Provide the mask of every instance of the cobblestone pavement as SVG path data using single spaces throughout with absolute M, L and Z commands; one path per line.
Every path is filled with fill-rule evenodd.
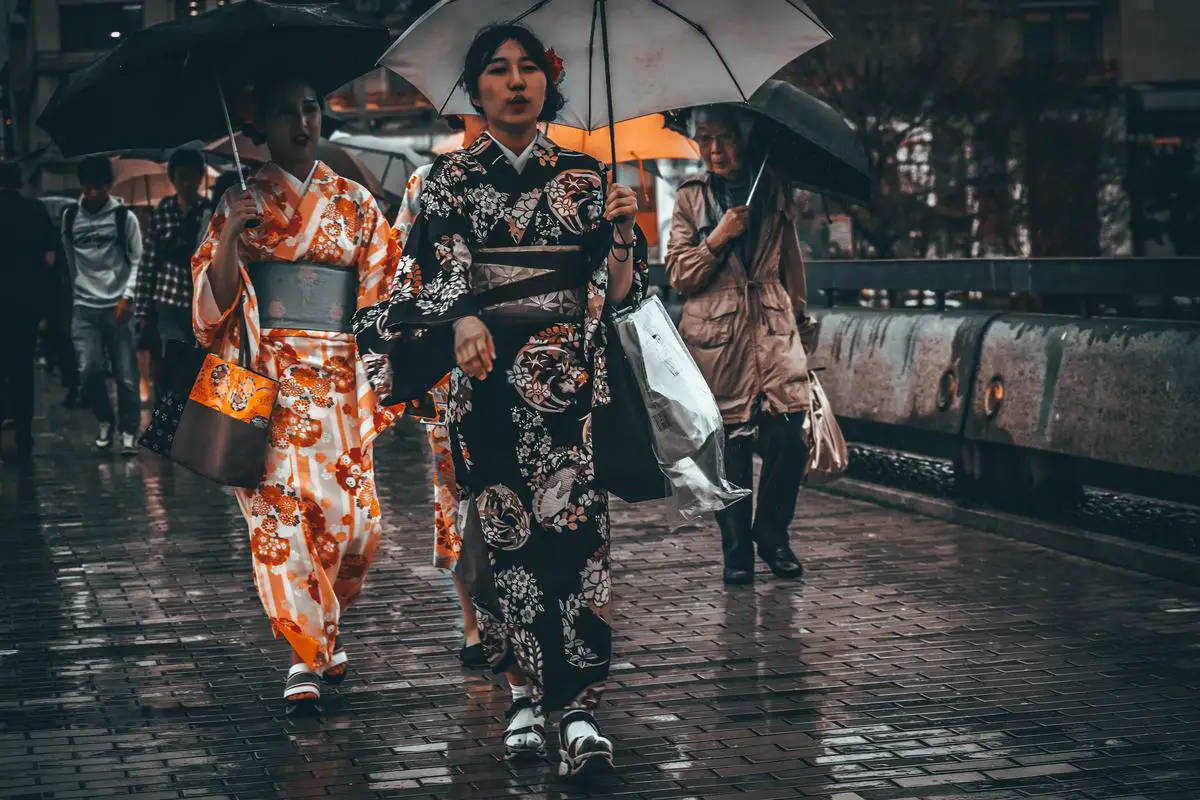
M 613 684 L 601 717 L 617 743 L 618 773 L 589 789 L 593 798 L 823 798 L 846 800 L 1057 798 L 1061 800 L 1200 799 L 1200 591 L 921 518 L 810 492 L 804 496 L 792 540 L 809 570 L 804 583 L 782 583 L 760 567 L 757 585 L 726 590 L 720 583 L 718 537 L 711 522 L 673 530 L 659 505 L 615 508 L 614 557 L 619 614 Z M 287 656 L 273 639 L 251 586 L 246 533 L 227 493 L 147 454 L 129 461 L 93 453 L 88 415 L 54 408 L 40 421 L 39 456 L 31 475 L 5 468 L 0 499 L 0 796 L 7 798 L 469 798 L 586 796 L 559 781 L 552 762 L 512 768 L 496 758 L 507 694 L 492 679 L 460 670 L 457 607 L 449 577 L 430 566 L 430 522 L 424 444 L 410 427 L 384 438 L 377 453 L 387 532 L 366 595 L 347 620 L 353 678 L 325 696 L 323 719 L 287 720 L 278 698 Z

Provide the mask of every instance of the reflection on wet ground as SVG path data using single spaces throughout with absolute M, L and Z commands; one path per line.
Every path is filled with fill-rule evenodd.
M 654 799 L 823 797 L 847 800 L 1056 798 L 1063 800 L 1200 798 L 1200 591 L 945 524 L 814 493 L 803 497 L 793 543 L 810 571 L 802 584 L 781 583 L 760 567 L 757 586 L 726 590 L 720 583 L 718 536 L 711 522 L 675 528 L 660 505 L 614 508 L 618 635 L 612 687 L 601 717 L 618 744 L 619 771 L 589 795 Z M 345 621 L 353 678 L 325 698 L 321 718 L 288 720 L 278 699 L 286 657 L 269 631 L 250 581 L 248 547 L 233 501 L 224 491 L 148 455 L 127 461 L 94 454 L 87 414 L 53 408 L 40 421 L 39 458 L 29 474 L 6 468 L 0 476 L 0 798 L 376 798 L 583 797 L 586 791 L 561 784 L 551 763 L 511 767 L 496 758 L 507 694 L 494 679 L 460 670 L 457 604 L 448 576 L 430 566 L 431 520 L 424 441 L 408 426 L 385 438 L 377 453 L 387 532 L 365 597 Z

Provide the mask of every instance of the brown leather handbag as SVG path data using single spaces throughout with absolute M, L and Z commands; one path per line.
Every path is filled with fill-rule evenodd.
M 139 439 L 141 446 L 220 484 L 254 489 L 261 482 L 269 444 L 269 427 L 278 389 L 278 382 L 251 369 L 244 316 L 239 314 L 240 347 L 237 363 L 226 361 L 202 348 L 169 341 L 164 360 L 163 383 L 150 424 Z

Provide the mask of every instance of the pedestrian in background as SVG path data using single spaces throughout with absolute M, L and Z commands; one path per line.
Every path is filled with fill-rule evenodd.
M 754 581 L 754 549 L 777 577 L 798 578 L 804 569 L 790 548 L 788 532 L 808 460 L 803 418 L 809 406 L 806 340 L 816 331 L 807 311 L 804 263 L 794 222 L 797 213 L 792 196 L 767 166 L 752 201 L 746 204 L 763 154 L 754 152 L 751 119 L 724 105 L 693 111 L 688 132 L 698 145 L 707 171 L 684 181 L 677 191 L 666 264 L 672 287 L 686 298 L 679 330 L 720 406 L 726 432 L 725 456 L 726 476 L 740 487 L 754 487 L 753 456 L 757 450 L 763 461 L 756 504 L 749 496 L 716 515 L 722 537 L 725 584 L 745 584 Z
M 72 338 L 79 364 L 82 395 L 95 414 L 99 427 L 95 443 L 98 449 L 110 450 L 118 433 L 122 455 L 137 454 L 136 437 L 140 421 L 139 379 L 133 322 L 137 269 L 143 255 L 139 222 L 126 206 L 110 194 L 114 178 L 113 167 L 108 157 L 94 156 L 83 159 L 77 168 L 82 194 L 78 204 L 68 207 L 62 219 L 62 239 L 73 286 Z M 105 374 L 106 356 L 116 381 L 117 411 L 115 416 Z
M 11 418 L 15 426 L 17 458 L 20 462 L 28 462 L 33 452 L 32 422 L 34 409 L 34 361 L 39 317 L 42 311 L 52 311 L 56 238 L 54 225 L 44 203 L 21 195 L 22 177 L 19 163 L 0 161 L 0 241 L 5 242 L 5 250 L 0 255 L 0 279 L 10 300 L 0 318 L 0 338 L 6 350 L 0 360 L 0 418 Z

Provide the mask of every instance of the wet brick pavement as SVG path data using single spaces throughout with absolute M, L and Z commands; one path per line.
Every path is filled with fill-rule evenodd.
M 812 493 L 805 495 L 792 540 L 810 570 L 804 583 L 783 583 L 761 570 L 756 587 L 721 587 L 716 530 L 711 522 L 672 531 L 660 506 L 615 509 L 614 556 L 619 607 L 616 665 L 602 720 L 617 742 L 619 772 L 589 790 L 594 798 L 818 798 L 849 800 L 1057 798 L 1061 800 L 1200 799 L 1200 591 L 929 520 Z M 251 585 L 246 534 L 226 493 L 149 455 L 127 461 L 92 453 L 87 414 L 54 408 L 39 423 L 41 453 L 31 476 L 4 469 L 0 506 L 0 797 L 9 798 L 438 798 L 577 797 L 585 792 L 561 785 L 551 762 L 512 768 L 495 758 L 506 698 L 495 681 L 459 670 L 456 602 L 448 577 L 431 567 L 424 444 L 409 427 L 385 438 L 377 454 L 387 530 L 366 597 L 346 620 L 353 678 L 325 698 L 323 719 L 287 720 L 278 699 L 286 654 L 271 637 Z

